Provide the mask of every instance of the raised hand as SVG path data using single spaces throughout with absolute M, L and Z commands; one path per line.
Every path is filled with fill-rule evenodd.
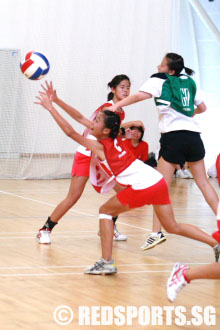
M 56 103 L 58 98 L 56 92 L 56 91 L 53 87 L 52 81 L 51 80 L 49 84 L 46 80 L 45 83 L 46 86 L 45 87 L 42 83 L 41 86 L 42 88 L 50 99 L 51 101 Z
M 144 131 L 145 129 L 144 123 L 140 120 L 137 120 L 132 122 L 132 126 L 141 127 L 142 127 Z
M 52 102 L 50 98 L 47 94 L 43 92 L 39 92 L 39 96 L 36 96 L 36 99 L 40 100 L 38 101 L 33 102 L 36 104 L 39 104 L 49 111 L 51 111 L 53 109 Z

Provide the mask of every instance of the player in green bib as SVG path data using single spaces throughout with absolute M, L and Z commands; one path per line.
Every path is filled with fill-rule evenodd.
M 148 99 L 153 97 L 158 110 L 159 118 L 159 127 L 161 135 L 158 165 L 157 170 L 161 172 L 168 184 L 169 187 L 177 164 L 182 165 L 187 161 L 195 181 L 207 202 L 216 215 L 219 200 L 216 192 L 209 182 L 207 178 L 204 162 L 205 151 L 203 143 L 200 136 L 200 128 L 194 116 L 202 113 L 207 110 L 205 105 L 194 81 L 190 76 L 195 72 L 184 65 L 184 59 L 179 55 L 175 53 L 167 53 L 158 67 L 158 73 L 152 75 L 141 87 L 137 93 L 131 95 L 110 107 L 110 110 L 115 111 L 119 108 Z M 161 231 L 161 225 L 155 213 L 154 215 L 153 228 L 152 232 L 147 238 L 141 249 L 144 250 L 151 248 L 167 239 Z M 186 74 L 182 74 L 183 69 Z

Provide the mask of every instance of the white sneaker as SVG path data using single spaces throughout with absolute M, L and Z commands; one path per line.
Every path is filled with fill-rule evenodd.
M 114 233 L 113 240 L 118 241 L 125 241 L 127 240 L 127 236 L 123 234 L 120 233 L 117 228 L 115 224 L 114 227 Z M 100 229 L 97 234 L 99 237 L 100 235 Z
M 181 169 L 179 170 L 177 170 L 175 176 L 176 178 L 180 178 L 184 179 L 188 178 L 188 175 L 184 173 L 185 172 Z
M 111 275 L 117 273 L 117 269 L 115 264 L 114 261 L 114 260 L 109 261 L 105 261 L 102 257 L 101 259 L 94 264 L 94 265 L 87 268 L 86 268 L 84 272 L 85 274 L 100 275 L 104 274 L 105 275 Z
M 158 232 L 156 235 L 150 234 L 149 235 L 146 240 L 144 244 L 141 247 L 142 250 L 146 250 L 152 248 L 158 244 L 159 244 L 166 240 L 166 238 L 162 232 Z
M 193 179 L 193 176 L 190 170 L 186 169 L 183 170 L 183 171 L 187 177 L 189 179 Z
M 117 228 L 115 224 L 114 227 L 114 235 L 113 239 L 116 241 L 125 241 L 127 240 L 127 236 L 123 234 L 120 233 Z
M 188 284 L 184 277 L 183 272 L 189 268 L 188 266 L 178 263 L 177 262 L 174 266 L 170 276 L 167 283 L 167 295 L 170 302 L 174 302 L 179 292 Z
M 39 230 L 39 231 L 36 237 L 36 241 L 40 244 L 51 244 L 51 239 L 50 237 L 51 231 L 47 229 L 43 230 Z

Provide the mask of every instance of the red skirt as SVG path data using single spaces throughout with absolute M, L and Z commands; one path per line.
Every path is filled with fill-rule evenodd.
M 119 201 L 120 201 L 122 205 L 129 205 L 130 208 L 134 208 L 141 207 L 147 204 L 148 205 L 166 205 L 171 203 L 169 195 L 168 186 L 164 178 L 161 179 L 161 180 L 154 185 L 145 189 L 139 190 L 135 190 L 131 187 L 129 187 L 117 193 L 117 197 Z

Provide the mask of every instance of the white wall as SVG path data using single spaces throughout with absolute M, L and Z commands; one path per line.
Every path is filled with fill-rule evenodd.
M 53 81 L 59 95 L 67 102 L 75 106 L 88 116 L 95 109 L 106 100 L 107 92 L 107 83 L 117 74 L 125 73 L 130 77 L 132 84 L 132 92 L 137 91 L 140 86 L 155 71 L 163 56 L 169 49 L 170 39 L 170 18 L 172 1 L 157 0 L 155 5 L 155 0 L 62 0 L 0 0 L 0 34 L 2 48 L 13 48 L 20 49 L 23 57 L 29 50 L 36 50 L 46 54 L 52 67 L 46 79 Z M 23 133 L 24 138 L 28 143 L 23 142 L 24 149 L 31 149 L 30 141 L 35 140 L 34 152 L 44 152 L 45 148 L 57 153 L 61 147 L 66 152 L 72 152 L 75 147 L 74 143 L 63 135 L 46 112 L 38 106 L 33 104 L 34 96 L 40 88 L 40 82 L 28 81 L 25 77 L 21 77 L 23 109 L 17 110 L 23 112 L 25 119 L 22 123 L 25 127 Z M 149 142 L 151 151 L 156 149 L 159 137 L 156 108 L 151 100 L 131 107 L 127 111 L 127 120 L 136 119 L 142 119 L 146 127 L 145 139 Z M 37 140 L 29 134 L 38 134 Z M 76 128 L 82 129 L 76 124 Z
M 187 1 L 175 0 L 176 15 L 174 30 L 179 32 L 173 34 L 172 43 L 172 51 L 181 53 L 185 60 L 185 65 L 193 69 L 196 73 L 194 77 L 197 83 L 197 85 L 203 92 L 205 102 L 207 106 L 207 111 L 203 114 L 196 117 L 200 125 L 202 133 L 202 138 L 204 142 L 206 151 L 205 163 L 207 168 L 215 163 L 217 155 L 220 151 L 220 131 L 219 127 L 220 119 L 220 86 L 219 82 L 220 72 L 220 66 L 219 62 L 220 54 L 220 44 L 199 15 L 195 8 L 190 5 L 190 2 Z M 206 13 L 218 29 L 220 32 L 220 1 L 215 1 L 211 2 L 207 0 L 200 0 L 199 3 L 204 8 Z

